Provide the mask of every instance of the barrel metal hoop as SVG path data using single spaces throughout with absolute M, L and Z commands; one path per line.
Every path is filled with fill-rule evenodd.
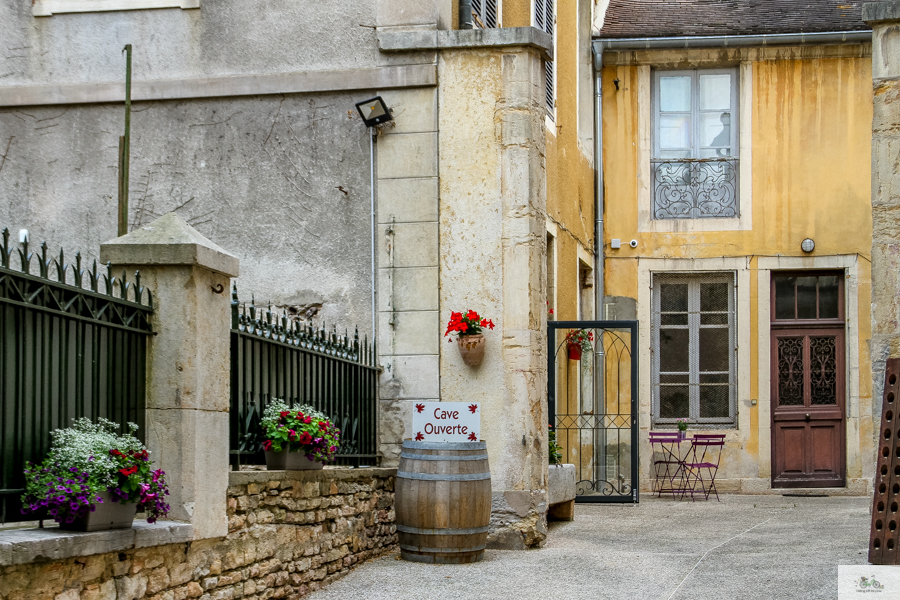
M 403 471 L 397 471 L 397 478 L 401 479 L 435 481 L 469 481 L 490 480 L 491 476 L 490 472 L 467 474 L 440 474 L 418 473 Z
M 471 528 L 454 529 L 450 528 L 438 529 L 423 529 L 396 524 L 397 531 L 404 533 L 423 535 L 468 535 L 473 534 L 486 533 L 490 531 L 490 526 Z
M 426 450 L 487 450 L 486 442 L 482 441 L 478 442 L 417 442 L 409 440 L 403 440 L 402 448 Z
M 400 458 L 404 458 L 414 460 L 439 461 L 469 461 L 486 460 L 490 457 L 486 454 L 480 455 L 470 455 L 466 456 L 462 455 L 435 455 L 407 454 L 401 453 Z
M 476 552 L 484 550 L 486 546 L 482 545 L 473 547 L 463 548 L 435 548 L 419 547 L 400 544 L 399 547 L 403 550 L 414 552 L 431 553 L 457 553 Z

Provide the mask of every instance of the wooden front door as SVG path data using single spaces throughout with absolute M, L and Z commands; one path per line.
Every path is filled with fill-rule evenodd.
M 845 344 L 843 272 L 817 272 L 783 273 L 773 273 L 771 314 L 772 486 L 776 488 L 805 487 L 842 487 L 845 483 Z

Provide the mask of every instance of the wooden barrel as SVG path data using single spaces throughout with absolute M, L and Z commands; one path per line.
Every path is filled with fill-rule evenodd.
M 402 559 L 418 562 L 450 564 L 470 563 L 482 560 L 489 529 L 491 510 L 491 485 L 486 442 L 461 442 L 457 443 L 419 442 L 407 440 L 403 442 L 395 489 L 396 524 Z

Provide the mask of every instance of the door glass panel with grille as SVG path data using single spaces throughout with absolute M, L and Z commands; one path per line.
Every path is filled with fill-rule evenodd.
M 637 321 L 559 321 L 548 323 L 549 354 L 548 403 L 551 425 L 555 430 L 565 463 L 576 465 L 576 502 L 636 502 L 638 498 L 637 474 L 638 470 L 637 417 L 635 410 L 637 398 L 637 365 L 632 356 L 633 343 L 637 340 Z

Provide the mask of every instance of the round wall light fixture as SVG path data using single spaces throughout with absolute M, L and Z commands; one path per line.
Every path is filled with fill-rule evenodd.
M 803 252 L 810 253 L 815 249 L 815 244 L 814 240 L 810 238 L 805 238 L 801 243 L 801 248 Z

